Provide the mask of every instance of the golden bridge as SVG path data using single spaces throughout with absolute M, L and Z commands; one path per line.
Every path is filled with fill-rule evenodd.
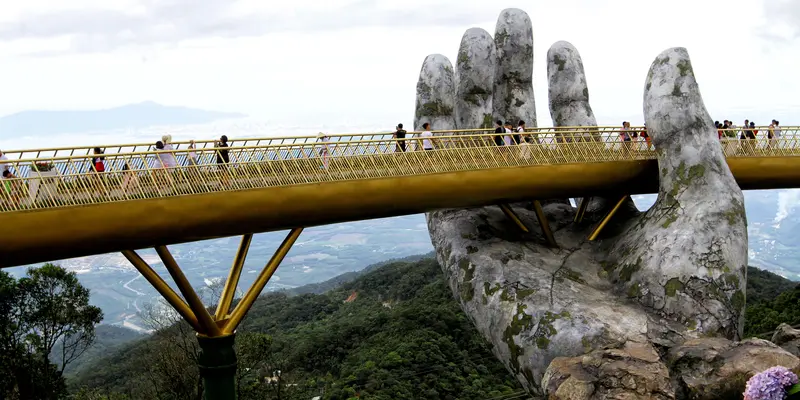
M 323 142 L 318 136 L 232 140 L 228 146 L 229 163 L 217 164 L 218 149 L 213 141 L 198 141 L 195 149 L 187 148 L 188 142 L 174 142 L 174 150 L 157 151 L 149 144 L 102 146 L 105 172 L 93 171 L 93 147 L 5 151 L 8 161 L 0 160 L 15 177 L 3 180 L 0 190 L 0 224 L 6 233 L 1 244 L 0 268 L 109 252 L 122 252 L 199 333 L 212 337 L 231 334 L 262 290 L 304 227 L 425 212 L 438 209 L 498 205 L 521 229 L 528 230 L 507 204 L 523 200 L 583 197 L 576 220 L 581 217 L 590 196 L 622 198 L 590 236 L 593 240 L 627 195 L 657 192 L 658 172 L 655 149 L 647 142 L 621 143 L 618 127 L 561 127 L 529 129 L 521 145 L 495 146 L 495 133 L 486 129 L 435 132 L 433 151 L 420 151 L 422 138 L 411 131 L 405 139 L 409 151 L 398 151 L 400 143 L 390 133 L 331 135 Z M 760 127 L 758 140 L 736 140 L 737 131 L 721 141 L 729 166 L 742 190 L 800 187 L 800 127 L 783 127 L 780 139 L 766 140 L 767 127 Z M 244 235 L 215 315 L 209 315 L 167 249 L 167 245 L 236 235 Z M 287 229 L 291 232 L 235 309 L 229 311 L 253 233 Z M 154 247 L 183 295 L 182 299 L 139 256 L 134 250 Z M 546 240 L 557 246 L 538 201 L 533 204 Z M 163 169 L 159 158 L 174 155 L 177 167 Z

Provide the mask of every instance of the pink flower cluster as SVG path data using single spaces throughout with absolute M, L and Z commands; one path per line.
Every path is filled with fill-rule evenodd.
M 744 400 L 785 400 L 787 395 L 786 391 L 789 387 L 798 383 L 798 376 L 788 369 L 781 366 L 776 366 L 753 376 L 747 383 L 744 395 Z

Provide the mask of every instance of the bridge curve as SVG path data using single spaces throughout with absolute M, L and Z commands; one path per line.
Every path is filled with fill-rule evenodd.
M 105 154 L 105 173 L 86 172 L 90 155 L 60 155 L 57 151 L 47 157 L 14 159 L 7 162 L 18 177 L 9 181 L 13 190 L 0 193 L 0 224 L 4 229 L 0 268 L 52 260 L 195 241 L 221 237 L 419 213 L 444 208 L 473 207 L 535 199 L 656 193 L 658 185 L 658 170 L 655 152 L 644 143 L 624 147 L 615 135 L 617 127 L 586 128 L 542 128 L 529 132 L 531 144 L 516 146 L 494 146 L 494 133 L 452 132 L 436 136 L 437 150 L 396 152 L 397 142 L 385 134 L 331 137 L 330 142 L 318 142 L 314 137 L 270 139 L 228 148 L 231 162 L 222 168 L 215 163 L 218 148 L 208 147 L 195 149 L 200 165 L 189 165 L 186 148 L 165 152 L 137 151 Z M 784 135 L 776 142 L 722 140 L 729 166 L 742 190 L 800 187 L 800 145 L 796 134 L 800 128 L 784 128 Z M 157 168 L 158 157 L 173 153 L 180 165 L 170 169 Z M 591 132 L 598 141 L 581 141 Z

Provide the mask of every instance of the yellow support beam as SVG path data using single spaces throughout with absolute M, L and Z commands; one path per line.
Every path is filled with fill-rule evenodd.
M 551 229 L 548 221 L 545 215 L 541 204 L 538 200 L 534 200 L 533 204 L 535 212 L 543 233 L 549 245 L 553 247 L 558 247 L 553 233 Z
M 193 312 L 182 298 L 180 298 L 164 280 L 133 250 L 123 250 L 122 253 L 140 273 L 161 295 L 192 327 L 196 332 L 202 332 L 202 328 Z
M 264 288 L 303 230 L 303 228 L 293 228 L 278 248 L 272 257 L 261 272 L 254 283 L 231 313 L 230 317 L 224 325 L 223 330 L 223 334 L 230 334 L 234 332 L 242 320 Z
M 583 198 L 582 198 L 579 204 L 574 220 L 574 222 L 581 223 L 585 215 L 588 205 L 591 201 L 593 197 L 585 197 Z
M 215 337 L 223 335 L 219 328 L 183 273 L 177 263 L 172 256 L 166 246 L 157 246 L 155 249 L 191 309 L 196 317 L 202 330 L 197 332 L 210 337 Z
M 253 234 L 244 234 L 241 241 L 220 298 L 215 315 L 215 321 L 221 321 L 228 315 L 238 284 L 252 239 Z
M 509 205 L 505 204 L 498 204 L 500 208 L 508 218 L 512 220 L 523 232 L 528 233 L 529 230 Z
M 620 199 L 601 221 L 597 227 L 593 231 L 590 235 L 588 239 L 590 241 L 594 241 L 598 236 L 603 229 L 608 223 L 611 219 L 616 213 L 622 205 L 624 201 L 628 198 L 628 195 L 624 195 Z

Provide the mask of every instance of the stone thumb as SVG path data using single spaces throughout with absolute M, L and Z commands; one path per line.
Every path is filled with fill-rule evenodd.
M 614 281 L 618 288 L 645 306 L 668 318 L 680 321 L 698 333 L 735 339 L 741 335 L 744 304 L 744 290 L 747 260 L 747 235 L 742 193 L 727 165 L 713 122 L 704 105 L 687 50 L 683 48 L 672 48 L 661 53 L 652 64 L 646 82 L 644 94 L 644 112 L 646 125 L 657 152 L 659 175 L 659 193 L 655 204 L 620 236 L 611 253 L 617 255 L 617 262 L 612 264 Z

